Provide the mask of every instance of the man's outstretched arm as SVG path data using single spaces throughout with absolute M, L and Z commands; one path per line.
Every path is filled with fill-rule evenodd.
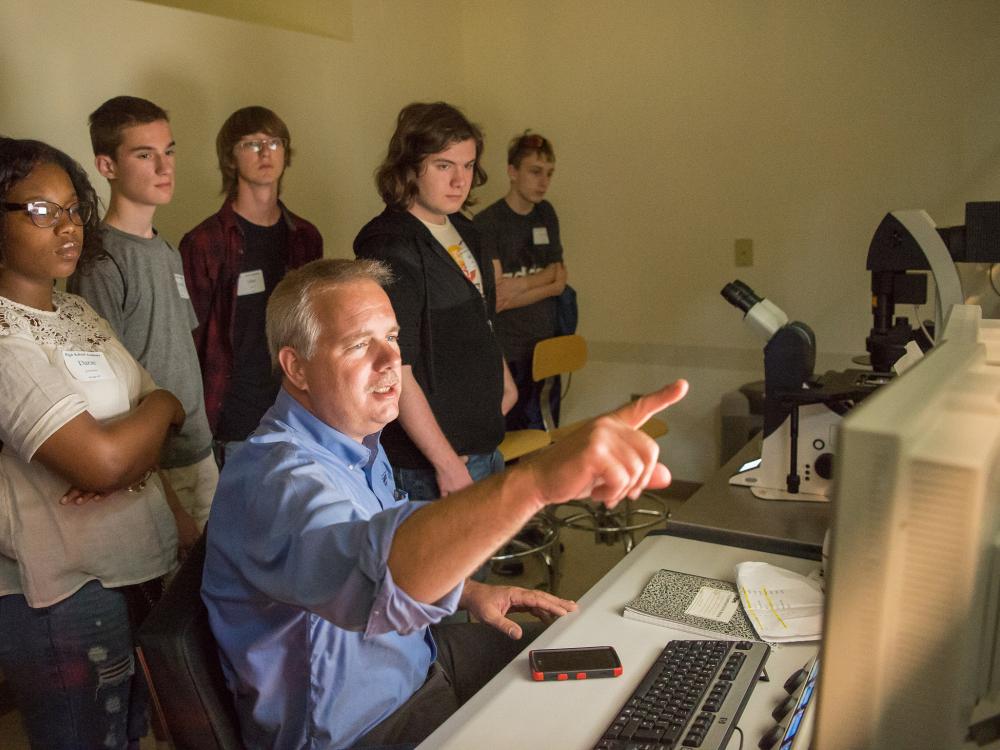
M 688 388 L 687 381 L 680 380 L 593 420 L 536 456 L 522 461 L 503 474 L 496 475 L 419 509 L 403 522 L 396 532 L 387 562 L 395 583 L 411 597 L 424 602 L 435 602 L 450 591 L 520 529 L 537 512 L 547 505 L 562 503 L 572 499 L 589 497 L 613 507 L 626 498 L 637 499 L 644 488 L 663 488 L 671 482 L 668 468 L 658 461 L 659 446 L 639 429 L 650 417 L 682 399 Z

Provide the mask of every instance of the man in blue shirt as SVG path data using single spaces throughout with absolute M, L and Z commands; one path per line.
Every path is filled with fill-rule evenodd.
M 530 611 L 544 619 L 567 614 L 576 604 L 536 590 L 489 586 L 466 579 L 487 557 L 546 505 L 588 495 L 611 504 L 669 482 L 669 471 L 657 461 L 657 445 L 636 429 L 647 417 L 681 398 L 688 387 L 682 380 L 585 426 L 534 460 L 432 503 L 409 503 L 395 491 L 391 468 L 378 440 L 382 427 L 398 415 L 401 365 L 393 307 L 382 288 L 390 274 L 375 261 L 318 260 L 290 273 L 274 290 L 267 311 L 267 338 L 272 357 L 283 373 L 282 392 L 244 448 L 225 464 L 209 523 L 203 592 L 228 683 L 235 694 L 244 742 L 249 748 L 332 748 L 419 742 L 524 647 L 522 627 L 506 617 L 511 611 Z M 458 607 L 468 608 L 478 624 L 434 625 Z

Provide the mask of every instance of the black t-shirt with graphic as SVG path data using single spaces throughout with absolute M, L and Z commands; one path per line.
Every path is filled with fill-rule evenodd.
M 563 261 L 563 251 L 560 238 L 558 218 L 550 203 L 543 201 L 535 206 L 529 214 L 521 215 L 512 210 L 505 199 L 501 199 L 475 216 L 475 223 L 481 234 L 484 256 L 499 261 L 504 277 L 524 276 L 542 271 L 549 264 Z M 497 333 L 507 360 L 529 358 L 537 341 L 556 335 L 556 297 L 550 297 L 523 307 L 503 311 L 497 315 Z

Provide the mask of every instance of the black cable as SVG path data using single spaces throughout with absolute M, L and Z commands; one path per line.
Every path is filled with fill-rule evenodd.
M 742 729 L 737 725 L 734 730 L 739 733 L 739 746 L 738 750 L 743 750 L 743 739 L 744 737 Z

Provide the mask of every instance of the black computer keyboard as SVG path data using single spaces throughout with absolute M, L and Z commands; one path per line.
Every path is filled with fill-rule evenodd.
M 763 669 L 771 648 L 765 643 L 700 640 L 676 640 L 668 643 L 597 745 L 594 750 L 672 750 L 676 748 L 724 748 Z

